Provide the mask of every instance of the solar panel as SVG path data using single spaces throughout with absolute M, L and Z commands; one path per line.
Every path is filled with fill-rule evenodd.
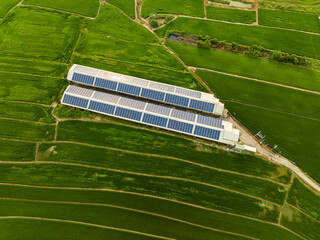
M 113 115 L 115 108 L 114 106 L 98 102 L 94 101 L 91 101 L 89 107 L 90 110 L 92 110 Z
M 191 98 L 190 105 L 189 107 L 192 108 L 208 112 L 212 112 L 214 111 L 214 107 L 215 105 L 211 103 L 201 101 L 192 99 Z
M 146 108 L 146 112 L 147 111 L 163 115 L 169 116 L 171 109 L 171 108 L 163 106 L 150 103 L 149 102 Z
M 112 103 L 116 104 L 120 98 L 121 97 L 113 94 L 107 93 L 96 91 L 93 96 L 92 98 L 95 99 L 103 101 L 110 103 Z
M 201 98 L 201 92 L 199 92 L 195 91 L 182 88 L 179 88 L 177 87 L 175 92 L 179 94 L 181 94 L 187 96 L 198 98 Z
M 145 108 L 146 102 L 141 101 L 129 98 L 123 97 L 122 96 L 119 102 L 119 105 L 127 106 L 129 107 L 138 109 L 143 110 Z
M 157 116 L 145 113 L 142 120 L 143 122 L 158 126 L 165 127 L 166 127 L 168 120 L 167 118 Z
M 222 121 L 222 120 L 211 117 L 200 115 L 198 115 L 197 122 L 198 123 L 219 128 L 223 128 Z
M 165 93 L 156 91 L 143 88 L 142 89 L 140 96 L 143 97 L 155 100 L 162 101 L 164 100 Z
M 170 94 L 166 94 L 165 102 L 174 104 L 182 106 L 187 107 L 189 102 L 189 99 L 184 97 L 179 96 Z
M 216 130 L 203 127 L 199 126 L 195 126 L 195 129 L 194 134 L 200 136 L 216 140 L 219 140 L 220 135 L 220 131 Z
M 72 81 L 73 81 L 86 84 L 91 85 L 93 85 L 94 79 L 94 77 L 81 74 L 75 73 L 74 73 L 72 77 Z
M 196 117 L 196 114 L 188 112 L 175 109 L 173 109 L 171 113 L 171 117 L 173 117 L 189 121 L 194 122 Z
M 176 87 L 168 85 L 155 82 L 153 82 L 151 81 L 149 85 L 152 88 L 159 89 L 157 90 L 162 90 L 170 92 L 174 92 L 175 88 Z
M 140 112 L 128 109 L 119 107 L 117 107 L 115 113 L 116 116 L 124 117 L 125 118 L 134 120 L 139 121 L 141 120 L 142 113 Z
M 118 83 L 113 81 L 103 79 L 99 78 L 96 78 L 96 80 L 94 84 L 94 86 L 95 86 L 111 90 L 116 90 L 117 86 Z
M 170 129 L 172 129 L 187 133 L 190 133 L 191 135 L 193 128 L 193 124 L 186 123 L 170 119 L 168 123 L 168 126 L 166 126 Z
M 134 86 L 126 84 L 120 83 L 119 83 L 117 91 L 126 93 L 139 96 L 141 88 L 139 87 Z
M 74 69 L 75 72 L 80 72 L 91 75 L 95 75 L 100 71 L 97 69 L 85 66 L 77 65 Z
M 74 94 L 90 98 L 94 92 L 95 91 L 86 88 L 80 87 L 73 85 L 71 85 L 67 88 L 66 93 L 69 93 Z
M 78 97 L 73 96 L 65 94 L 62 101 L 63 103 L 68 104 L 79 107 L 83 108 L 87 108 L 87 107 L 89 100 Z

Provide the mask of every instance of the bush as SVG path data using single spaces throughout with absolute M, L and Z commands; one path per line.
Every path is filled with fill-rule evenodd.
M 152 28 L 157 28 L 159 25 L 158 21 L 155 19 L 151 19 L 150 18 L 149 23 Z

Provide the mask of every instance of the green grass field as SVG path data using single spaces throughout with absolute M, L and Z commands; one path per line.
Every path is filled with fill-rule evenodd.
M 320 142 L 319 135 L 315 134 L 316 132 L 320 131 L 319 126 L 320 128 L 319 120 L 314 120 L 266 109 L 232 102 L 225 102 L 226 106 L 233 115 L 254 133 L 261 131 L 266 137 L 267 142 L 273 146 L 277 143 L 278 149 L 282 154 L 290 159 L 317 181 L 320 182 L 319 174 L 318 155 L 317 150 L 320 146 Z
M 293 66 L 288 64 L 280 63 L 233 53 L 211 49 L 201 48 L 194 46 L 170 42 L 165 43 L 180 56 L 187 65 L 197 67 L 205 68 L 227 73 L 230 73 L 238 75 L 282 84 L 311 90 L 320 91 L 320 75 L 319 71 Z
M 282 111 L 320 119 L 319 115 L 320 109 L 319 101 L 320 103 L 320 98 L 319 94 L 305 92 L 280 86 L 273 85 L 266 83 L 254 81 L 247 79 L 209 71 L 197 70 L 197 73 L 215 93 L 220 99 L 224 99 L 247 103 Z
M 25 58 L 33 58 L 47 60 L 53 60 L 63 62 L 68 62 L 72 53 L 72 49 L 77 39 L 82 19 L 76 16 L 71 15 L 59 12 L 23 7 L 19 7 L 9 14 L 0 24 L 0 52 L 1 56 Z M 44 26 L 43 22 L 48 22 Z
M 298 0 L 300 1 L 296 0 L 275 0 L 275 2 L 288 3 L 295 4 L 310 5 L 316 5 L 320 3 L 320 1 L 318 0 Z
M 0 140 L 1 149 L 0 154 L 0 161 L 33 161 L 35 157 L 35 149 L 36 147 L 35 143 L 22 142 L 9 140 Z
M 135 1 L 133 0 L 108 0 L 107 2 L 115 6 L 120 9 L 130 17 L 133 19 L 135 19 Z
M 11 9 L 21 1 L 19 0 L 2 0 L 0 3 L 0 18 L 6 17 L 5 16 L 9 11 Z
M 91 17 L 95 17 L 97 14 L 99 6 L 99 0 L 77 0 L 76 2 L 72 1 L 56 0 L 24 0 L 23 4 L 30 5 L 40 6 L 44 7 L 48 7 L 54 9 L 62 10 L 79 14 Z
M 259 25 L 263 25 L 268 26 L 285 28 L 306 31 L 311 32 L 320 33 L 320 27 L 318 17 L 318 15 L 314 14 L 300 13 L 283 11 L 277 10 L 263 9 L 259 8 L 258 12 L 259 16 Z
M 166 13 L 184 15 L 200 17 L 204 17 L 204 2 L 201 0 L 176 0 L 172 1 L 164 0 L 166 1 L 160 0 L 146 0 L 143 2 L 142 9 L 142 15 L 145 19 L 146 18 L 151 14 L 162 13 Z
M 182 17 L 180 17 L 175 20 L 164 27 L 157 30 L 156 33 L 160 36 L 165 36 L 167 31 L 180 31 L 188 34 L 199 35 L 209 35 L 210 37 L 237 43 L 247 45 L 254 45 L 252 44 L 260 45 L 268 49 L 279 50 L 286 52 L 313 58 L 320 58 L 320 36 L 318 35 L 311 34 L 281 29 L 275 29 L 258 26 L 251 26 L 220 22 Z
M 256 21 L 256 12 L 254 11 L 241 10 L 237 9 L 225 8 L 221 7 L 207 6 L 206 8 L 207 14 L 207 18 L 225 21 L 231 22 L 235 22 L 244 23 L 250 24 Z

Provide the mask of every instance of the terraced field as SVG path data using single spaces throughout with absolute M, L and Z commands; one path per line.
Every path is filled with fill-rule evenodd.
M 6 0 L 0 3 L 0 17 L 6 16 L 0 23 L 0 239 L 69 239 L 76 240 L 109 238 L 114 239 L 214 239 L 228 240 L 249 239 L 273 240 L 278 239 L 294 240 L 320 239 L 319 212 L 320 195 L 302 182 L 290 169 L 272 162 L 258 155 L 237 153 L 226 151 L 226 147 L 203 140 L 59 105 L 61 95 L 68 83 L 65 79 L 68 68 L 74 63 L 82 64 L 180 86 L 205 91 L 213 90 L 217 96 L 222 98 L 230 111 L 252 131 L 262 130 L 269 141 L 279 145 L 282 153 L 317 180 L 318 165 L 316 159 L 320 141 L 314 133 L 319 131 L 319 97 L 320 79 L 318 71 L 225 52 L 211 50 L 169 42 L 164 42 L 141 22 L 132 20 L 135 16 L 134 1 L 108 1 L 102 4 L 97 1 L 79 1 L 77 5 L 67 1 L 26 0 L 12 9 L 18 2 Z M 204 17 L 204 2 L 191 1 L 183 10 L 179 0 L 169 6 L 156 1 L 151 4 L 146 1 L 142 5 L 142 12 L 182 14 Z M 187 66 L 216 70 L 225 74 L 198 69 L 193 72 Z M 308 101 L 310 105 L 304 106 L 302 101 Z M 244 91 L 236 95 L 240 88 Z

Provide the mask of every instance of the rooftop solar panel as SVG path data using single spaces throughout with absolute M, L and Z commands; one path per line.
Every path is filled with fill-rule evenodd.
M 127 106 L 129 107 L 138 109 L 143 110 L 145 108 L 146 102 L 141 101 L 130 98 L 122 97 L 121 98 L 118 104 L 123 106 Z
M 115 113 L 116 116 L 119 116 L 125 118 L 134 120 L 139 121 L 141 120 L 142 113 L 140 112 L 128 109 L 119 107 L 117 107 Z
M 155 82 L 153 82 L 151 81 L 149 85 L 149 87 L 156 89 L 165 91 L 169 92 L 173 92 L 175 91 L 175 87 L 173 86 L 163 84 Z
M 74 69 L 75 72 L 78 72 L 91 75 L 95 75 L 98 74 L 99 70 L 94 68 L 89 67 L 85 66 L 77 65 L 76 66 Z
M 86 84 L 91 85 L 93 85 L 94 79 L 94 77 L 90 76 L 77 73 L 74 73 L 72 77 L 72 81 L 73 81 Z
M 142 120 L 145 124 L 146 123 L 162 127 L 166 127 L 168 120 L 167 118 L 157 116 L 145 113 Z
M 68 93 L 75 94 L 86 97 L 90 98 L 94 92 L 95 91 L 86 88 L 80 87 L 73 85 L 71 85 L 67 88 L 66 92 Z
M 93 96 L 92 98 L 95 99 L 103 101 L 110 103 L 114 103 L 115 105 L 119 100 L 120 98 L 121 97 L 113 94 L 107 93 L 96 91 Z
M 146 108 L 147 109 L 145 110 L 150 112 L 159 114 L 169 116 L 170 114 L 171 108 L 163 106 L 150 103 L 149 102 Z
M 96 82 L 95 80 L 94 86 L 95 86 L 111 90 L 116 90 L 117 88 L 118 83 L 113 81 L 103 79 L 99 78 L 96 78 Z
M 165 94 L 165 93 L 153 90 L 142 88 L 142 90 L 140 96 L 143 97 L 155 100 L 162 101 L 164 100 Z
M 113 115 L 115 108 L 115 106 L 110 105 L 99 102 L 94 101 L 90 101 L 89 108 L 91 110 L 100 112 L 105 113 L 111 115 Z
M 87 107 L 89 100 L 78 97 L 73 96 L 65 94 L 63 97 L 62 103 L 67 104 L 75 106 L 82 108 L 87 108 Z
M 180 110 L 174 109 L 172 109 L 171 116 L 172 117 L 173 117 L 189 121 L 194 122 L 196 117 L 196 114 Z
M 222 121 L 222 120 L 211 117 L 200 115 L 198 115 L 197 122 L 198 123 L 199 123 L 210 126 L 219 128 L 223 128 Z
M 165 102 L 173 104 L 182 106 L 187 107 L 188 107 L 189 101 L 189 99 L 184 97 L 179 96 L 170 94 L 166 94 L 165 101 Z
M 175 92 L 182 95 L 193 97 L 197 98 L 201 98 L 201 92 L 199 92 L 195 91 L 182 88 L 176 87 L 176 91 Z
M 214 107 L 215 105 L 211 103 L 206 102 L 193 99 L 191 99 L 189 107 L 192 108 L 208 112 L 212 112 L 211 113 L 214 111 Z
M 197 126 L 195 126 L 195 129 L 194 134 L 200 136 L 216 140 L 219 140 L 220 136 L 220 131 L 214 129 L 210 129 L 205 127 Z
M 138 96 L 140 95 L 141 88 L 139 87 L 134 86 L 126 84 L 120 83 L 119 84 L 117 90 L 117 91 L 130 94 Z
M 193 129 L 193 124 L 186 123 L 170 119 L 168 123 L 168 124 L 167 128 L 176 130 L 187 133 L 191 134 Z

